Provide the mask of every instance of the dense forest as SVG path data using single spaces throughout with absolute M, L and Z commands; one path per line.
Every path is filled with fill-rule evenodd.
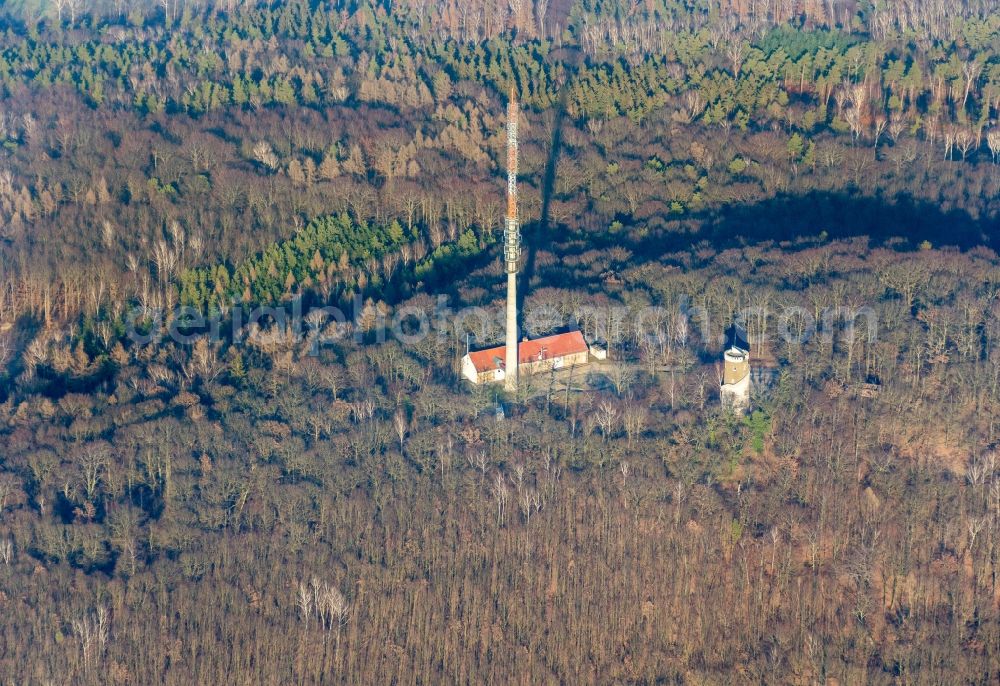
M 1000 16 L 991 0 L 757 0 L 269 1 L 20 0 L 0 7 L 0 682 L 105 684 L 530 683 L 997 683 L 1000 667 Z M 515 395 L 462 381 L 458 363 L 467 346 L 499 342 L 501 327 L 446 314 L 502 311 L 505 109 L 511 90 L 520 98 L 524 324 L 532 336 L 575 326 L 610 350 L 607 363 L 571 374 L 529 376 Z M 718 362 L 733 323 L 745 328 L 760 373 L 747 417 L 719 405 Z M 238 320 L 246 308 L 302 312 L 326 306 L 348 314 L 340 323 L 323 318 Z M 427 312 L 426 335 L 412 336 L 411 312 Z

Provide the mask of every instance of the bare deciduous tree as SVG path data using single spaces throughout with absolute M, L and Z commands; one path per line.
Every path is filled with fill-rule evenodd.
M 737 36 L 730 36 L 726 49 L 726 55 L 730 62 L 733 76 L 739 76 L 746 55 L 748 44 Z
M 278 169 L 280 163 L 270 143 L 263 141 L 259 141 L 254 147 L 252 151 L 253 159 L 269 169 L 273 171 Z
M 549 0 L 535 0 L 535 11 L 539 37 L 545 37 L 545 22 L 549 4 Z
M 962 73 L 965 80 L 964 91 L 961 108 L 964 111 L 966 107 L 970 93 L 973 87 L 978 80 L 983 68 L 983 64 L 976 60 L 969 60 L 962 65 Z
M 973 132 L 966 128 L 962 127 L 955 133 L 955 143 L 961 152 L 963 162 L 967 159 L 968 153 L 975 147 L 976 137 Z
M 679 113 L 682 120 L 686 123 L 690 123 L 704 111 L 706 104 L 700 92 L 696 90 L 688 90 L 683 97 L 683 106 Z
M 605 441 L 609 440 L 617 428 L 620 414 L 616 406 L 608 400 L 604 400 L 597 407 L 594 418 L 596 423 L 600 428 Z
M 493 491 L 497 506 L 497 522 L 498 526 L 502 526 L 504 522 L 507 503 L 509 495 L 509 491 L 507 487 L 505 478 L 502 473 L 498 472 L 495 477 L 493 487 Z
M 608 365 L 608 376 L 615 390 L 616 394 L 620 396 L 627 392 L 635 381 L 636 375 L 633 365 L 624 360 L 618 359 Z
M 0 475 L 0 517 L 2 517 L 3 512 L 6 507 L 8 498 L 19 488 L 14 476 L 8 473 Z
M 877 157 L 879 140 L 886 129 L 888 124 L 888 119 L 882 114 L 880 113 L 875 116 L 873 123 L 873 135 L 874 139 L 873 146 L 874 155 Z
M 995 164 L 1000 160 L 1000 129 L 992 129 L 986 134 L 987 143 Z
M 80 647 L 85 667 L 89 672 L 105 654 L 110 634 L 110 616 L 107 608 L 100 606 L 95 610 L 85 613 L 77 618 L 72 620 L 71 624 L 74 634 L 80 642 Z
M 507 0 L 507 3 L 511 18 L 516 27 L 520 17 L 522 5 L 522 0 Z
M 56 16 L 57 22 L 60 26 L 62 24 L 63 14 L 64 11 L 67 7 L 69 0 L 52 0 L 50 7 L 56 12 Z
M 623 411 L 623 423 L 628 439 L 628 445 L 631 447 L 635 439 L 642 434 L 645 428 L 648 417 L 648 408 L 638 403 L 633 402 L 629 402 L 625 404 Z
M 9 362 L 12 356 L 12 351 L 13 347 L 8 336 L 0 333 L 0 371 Z
M 70 21 L 71 25 L 76 25 L 78 14 L 82 12 L 85 8 L 85 4 L 84 0 L 67 0 L 66 7 L 70 13 Z
M 159 4 L 163 9 L 165 22 L 169 25 L 172 22 L 173 10 L 175 6 L 175 0 L 158 0 Z
M 296 605 L 300 614 L 300 618 L 308 629 L 311 617 L 315 616 L 319 627 L 328 634 L 336 630 L 339 639 L 340 630 L 346 625 L 350 617 L 351 607 L 341 591 L 334 586 L 314 576 L 308 581 L 300 580 L 296 587 L 295 597 Z
M 399 408 L 394 415 L 393 419 L 393 423 L 399 442 L 400 450 L 402 453 L 404 446 L 404 441 L 408 431 L 408 423 L 405 409 Z
M 305 628 L 308 630 L 310 619 L 312 615 L 313 603 L 313 592 L 309 585 L 304 581 L 300 581 L 298 585 L 296 598 L 297 604 L 302 620 L 305 624 Z

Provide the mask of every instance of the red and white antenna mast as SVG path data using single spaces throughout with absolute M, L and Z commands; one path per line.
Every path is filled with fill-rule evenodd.
M 505 388 L 513 392 L 517 387 L 518 365 L 517 296 L 517 274 L 521 250 L 521 238 L 518 220 L 517 201 L 518 147 L 517 135 L 519 107 L 513 87 L 510 92 L 507 114 L 507 208 L 504 233 L 504 258 L 507 276 L 506 328 L 505 363 Z
M 517 273 L 521 241 L 518 219 L 517 194 L 518 154 L 518 128 L 519 106 L 513 88 L 510 94 L 507 115 L 507 209 L 504 239 L 506 268 L 508 273 Z

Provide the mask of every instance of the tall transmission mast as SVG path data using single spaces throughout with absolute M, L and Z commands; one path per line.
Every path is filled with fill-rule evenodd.
M 507 209 L 504 234 L 504 257 L 507 276 L 505 370 L 505 390 L 516 391 L 518 382 L 517 282 L 517 275 L 521 249 L 521 238 L 518 220 L 517 205 L 518 144 L 517 135 L 519 108 L 513 87 L 510 93 L 507 115 Z

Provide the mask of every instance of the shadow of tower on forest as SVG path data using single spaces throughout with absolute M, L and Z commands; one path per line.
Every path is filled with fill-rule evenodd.
M 567 107 L 572 79 L 581 60 L 581 53 L 575 49 L 563 63 L 567 70 L 555 111 L 549 153 L 543 175 L 541 190 L 541 206 L 539 220 L 525 228 L 524 244 L 526 248 L 526 257 L 517 296 L 517 305 L 519 314 L 523 312 L 526 295 L 536 271 L 536 262 L 539 243 L 549 237 L 551 229 L 551 202 L 554 191 L 562 142 L 562 137 L 564 122 L 567 115 Z M 523 329 L 519 321 L 518 329 Z

